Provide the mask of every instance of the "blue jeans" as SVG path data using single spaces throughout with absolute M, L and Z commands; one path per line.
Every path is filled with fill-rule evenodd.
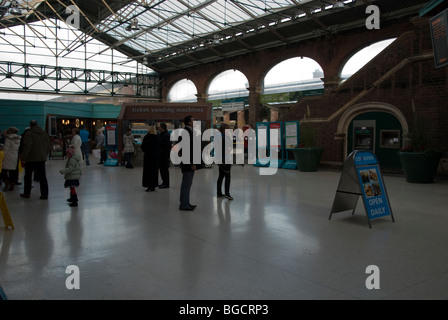
M 195 171 L 187 171 L 189 172 L 184 172 L 182 175 L 182 179 L 180 195 L 180 209 L 186 209 L 190 207 L 190 191 L 192 184 Z
M 81 146 L 81 150 L 84 157 L 86 161 L 86 165 L 88 165 L 90 164 L 89 159 L 89 151 L 90 153 L 89 143 L 87 142 L 83 142 Z

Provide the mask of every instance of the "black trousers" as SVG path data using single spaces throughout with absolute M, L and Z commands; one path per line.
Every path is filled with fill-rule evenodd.
M 24 194 L 30 195 L 31 191 L 32 183 L 32 179 L 33 171 L 39 177 L 40 189 L 41 196 L 48 196 L 49 190 L 46 175 L 45 164 L 45 160 L 40 162 L 25 162 L 24 189 Z
M 166 161 L 163 160 L 159 161 L 159 167 L 160 175 L 162 180 L 162 184 L 168 186 L 168 188 L 170 183 L 169 176 L 169 161 Z
M 219 176 L 217 182 L 217 194 L 220 195 L 222 194 L 222 183 L 225 178 L 225 195 L 230 195 L 230 186 L 231 174 L 230 176 L 231 165 L 229 164 L 220 164 L 219 167 Z

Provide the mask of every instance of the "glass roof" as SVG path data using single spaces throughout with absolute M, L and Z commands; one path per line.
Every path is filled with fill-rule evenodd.
M 155 52 L 170 46 L 175 46 L 187 41 L 202 38 L 213 33 L 222 32 L 243 23 L 275 13 L 280 10 L 312 1 L 309 0 L 197 0 L 144 0 L 132 2 L 115 13 L 110 15 L 96 26 L 100 32 L 106 32 L 118 40 L 120 44 L 124 44 L 136 50 L 147 53 Z M 138 24 L 132 30 L 129 26 L 135 18 Z

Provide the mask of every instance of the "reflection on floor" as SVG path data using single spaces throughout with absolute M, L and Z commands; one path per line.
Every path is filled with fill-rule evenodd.
M 217 167 L 196 171 L 191 197 L 197 208 L 190 212 L 178 210 L 181 173 L 177 167 L 170 167 L 171 187 L 146 193 L 141 185 L 142 168 L 103 167 L 99 165 L 83 166 L 78 207 L 72 208 L 67 205 L 68 190 L 63 187 L 63 176 L 58 172 L 64 165 L 64 160 L 50 160 L 46 164 L 51 193 L 48 200 L 39 200 L 39 184 L 32 189 L 31 199 L 19 198 L 24 186 L 4 193 L 16 230 L 7 229 L 0 223 L 0 283 L 10 299 L 305 299 L 448 299 L 448 214 L 448 181 L 440 181 L 427 185 L 406 183 L 402 176 L 384 176 L 385 181 L 396 223 L 387 217 L 372 221 L 372 229 L 368 227 L 364 208 L 360 200 L 353 217 L 350 212 L 336 213 L 328 220 L 340 175 L 339 171 L 322 170 L 310 173 L 282 169 L 272 176 L 260 176 L 257 168 L 249 165 L 232 167 L 231 193 L 234 201 L 216 197 Z M 367 268 L 375 264 L 380 270 L 380 289 L 366 289 Z M 78 266 L 80 288 L 71 290 L 66 287 L 74 274 L 65 272 L 68 266 Z

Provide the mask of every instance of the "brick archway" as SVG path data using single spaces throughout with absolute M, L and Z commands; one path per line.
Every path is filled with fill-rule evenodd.
M 347 140 L 348 130 L 351 123 L 358 115 L 370 112 L 383 112 L 391 114 L 397 118 L 402 128 L 403 132 L 403 136 L 406 136 L 409 131 L 409 126 L 407 121 L 402 111 L 398 108 L 390 104 L 385 103 L 381 102 L 367 102 L 365 103 L 357 104 L 351 107 L 344 112 L 339 120 L 336 135 L 339 136 L 344 136 L 343 156 L 344 160 L 347 156 Z

